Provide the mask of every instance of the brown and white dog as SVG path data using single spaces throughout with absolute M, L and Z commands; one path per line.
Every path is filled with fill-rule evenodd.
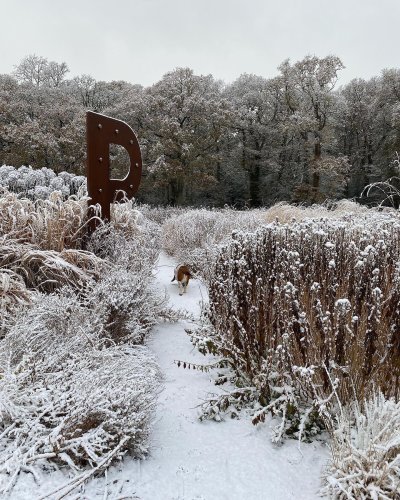
M 183 293 L 186 293 L 187 285 L 188 287 L 189 280 L 192 276 L 190 271 L 188 267 L 184 264 L 180 264 L 175 268 L 174 272 L 174 276 L 171 282 L 177 280 L 178 282 L 179 291 L 179 295 L 183 295 Z

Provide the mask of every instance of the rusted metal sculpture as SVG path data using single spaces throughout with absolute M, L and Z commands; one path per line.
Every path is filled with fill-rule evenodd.
M 142 168 L 142 162 L 140 148 L 134 132 L 125 122 L 97 113 L 88 111 L 86 115 L 87 147 L 87 185 L 91 205 L 99 204 L 101 208 L 101 219 L 110 221 L 110 204 L 114 202 L 120 202 L 133 197 L 138 190 L 141 178 Z M 128 152 L 130 159 L 130 171 L 124 179 L 110 179 L 110 167 L 109 148 L 110 144 L 116 144 L 124 147 Z M 96 225 L 94 220 L 90 225 L 92 230 Z

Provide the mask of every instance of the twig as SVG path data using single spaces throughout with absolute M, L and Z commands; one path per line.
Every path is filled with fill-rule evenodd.
M 38 500 L 43 500 L 52 496 L 60 492 L 66 488 L 68 489 L 55 498 L 56 500 L 60 500 L 67 495 L 77 487 L 82 484 L 99 470 L 105 466 L 116 454 L 121 448 L 129 439 L 129 437 L 125 437 L 96 467 L 84 473 L 70 481 L 53 491 L 39 498 Z

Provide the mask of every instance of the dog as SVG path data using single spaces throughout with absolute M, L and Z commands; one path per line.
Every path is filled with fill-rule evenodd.
M 192 275 L 189 269 L 186 265 L 182 264 L 179 265 L 175 267 L 173 280 L 172 278 L 171 282 L 178 280 L 179 294 L 181 296 L 186 292 L 189 281 L 189 280 L 192 276 Z

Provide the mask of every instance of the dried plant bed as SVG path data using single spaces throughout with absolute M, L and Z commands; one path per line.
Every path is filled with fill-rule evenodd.
M 82 249 L 86 244 L 88 212 L 88 197 L 83 195 L 79 197 L 73 195 L 64 200 L 61 192 L 56 191 L 51 193 L 48 199 L 33 201 L 27 198 L 22 198 L 4 189 L 0 194 L 0 236 L 7 236 L 22 242 L 29 243 L 43 250 L 52 250 L 60 252 L 67 249 Z M 144 218 L 136 208 L 134 201 L 127 199 L 125 203 L 112 204 L 111 209 L 112 220 L 110 224 L 100 224 L 106 227 L 108 232 L 116 231 L 122 233 L 126 239 L 132 239 L 140 233 L 139 227 Z M 153 228 L 159 226 L 154 223 L 150 223 Z
M 0 197 L 0 236 L 9 235 L 18 240 L 33 244 L 43 250 L 61 251 L 67 248 L 81 248 L 85 233 L 83 230 L 87 217 L 88 201 L 87 197 L 77 198 L 72 196 L 64 200 L 60 192 L 52 192 L 48 200 L 39 200 L 33 201 L 26 198 L 18 198 L 16 194 L 4 190 Z
M 217 210 L 198 209 L 187 211 L 166 220 L 162 227 L 162 246 L 167 253 L 173 256 L 180 262 L 187 263 L 193 272 L 208 282 L 212 279 L 212 270 L 219 250 L 218 245 L 227 240 L 230 236 L 233 230 L 241 229 L 250 231 L 254 231 L 262 225 L 263 221 L 260 215 L 262 211 L 255 210 L 242 212 L 230 209 Z
M 5 192 L 0 200 L 0 251 L 1 338 L 0 343 L 0 469 L 4 480 L 0 487 L 0 492 L 10 491 L 21 472 L 30 472 L 38 482 L 40 469 L 63 465 L 75 472 L 74 478 L 64 486 L 69 491 L 128 452 L 139 458 L 147 452 L 150 423 L 161 378 L 157 364 L 143 342 L 151 328 L 163 314 L 165 297 L 160 295 L 149 278 L 159 252 L 160 226 L 144 220 L 131 202 L 113 206 L 113 223 L 103 224 L 88 238 L 82 239 L 80 232 L 86 220 L 87 199 L 63 198 L 57 192 L 44 201 L 33 202 Z
M 3 492 L 11 489 L 21 471 L 36 473 L 35 468 L 44 464 L 43 460 L 64 464 L 77 471 L 86 466 L 93 471 L 112 453 L 112 459 L 122 457 L 127 450 L 137 458 L 146 453 L 150 422 L 160 381 L 158 366 L 147 348 L 138 344 L 149 330 L 156 315 L 153 304 L 142 293 L 135 304 L 142 303 L 142 309 L 123 322 L 131 336 L 121 337 L 121 316 L 115 317 L 116 311 L 127 311 L 126 304 L 119 303 L 116 288 L 121 280 L 116 276 L 117 284 L 106 281 L 97 283 L 87 294 L 87 298 L 79 297 L 70 289 L 63 289 L 60 293 L 47 295 L 37 294 L 34 303 L 28 310 L 21 312 L 0 345 L 0 395 L 1 417 L 0 471 L 8 475 L 8 480 L 0 486 Z M 97 302 L 99 291 L 108 291 L 109 302 Z M 120 294 L 130 306 L 129 298 L 120 286 Z
M 150 221 L 155 223 L 161 226 L 170 218 L 175 217 L 184 213 L 192 209 L 186 207 L 170 206 L 152 206 L 145 204 L 140 204 L 137 208 L 144 217 Z
M 227 358 L 236 375 L 236 383 L 241 387 L 253 387 L 257 390 L 258 408 L 254 415 L 254 423 L 264 420 L 268 413 L 280 415 L 283 423 L 276 429 L 276 440 L 288 433 L 311 435 L 328 422 L 339 400 L 345 405 L 353 399 L 366 397 L 374 386 L 380 388 L 387 397 L 394 396 L 398 401 L 400 394 L 400 345 L 398 335 L 400 327 L 400 219 L 397 213 L 387 214 L 371 211 L 364 216 L 348 217 L 343 220 L 305 221 L 288 225 L 272 224 L 252 234 L 236 233 L 220 251 L 209 288 L 209 323 L 191 337 L 202 350 Z
M 266 223 L 271 223 L 275 222 L 284 223 L 290 223 L 303 221 L 306 219 L 337 219 L 350 216 L 355 217 L 359 215 L 365 215 L 372 211 L 366 207 L 346 199 L 335 202 L 331 202 L 324 205 L 315 205 L 309 206 L 297 205 L 293 205 L 283 202 L 278 203 L 264 211 L 262 217 Z
M 339 414 L 337 424 L 330 443 L 332 458 L 325 473 L 325 486 L 322 493 L 336 499 L 346 499 L 350 498 L 365 499 L 375 498 L 384 499 L 398 499 L 400 488 L 400 402 L 395 402 L 394 398 L 386 399 L 380 391 L 373 393 L 369 399 L 359 404 L 353 403 Z
M 97 279 L 101 272 L 107 269 L 106 263 L 95 255 L 86 251 L 70 249 L 59 252 L 40 249 L 31 244 L 24 243 L 4 237 L 0 242 L 0 269 L 4 270 L 8 269 L 19 275 L 24 281 L 27 288 L 41 291 L 49 292 L 66 285 L 72 286 L 78 290 L 92 279 Z
M 162 245 L 167 254 L 174 256 L 178 261 L 187 263 L 195 273 L 209 284 L 213 280 L 214 265 L 218 255 L 220 246 L 229 240 L 233 231 L 253 232 L 264 225 L 275 222 L 286 223 L 292 223 L 310 219 L 320 219 L 345 220 L 360 215 L 365 215 L 370 212 L 367 208 L 348 200 L 343 200 L 329 206 L 315 205 L 310 207 L 289 205 L 285 203 L 279 203 L 268 209 L 260 209 L 244 211 L 240 211 L 228 208 L 214 210 L 200 209 L 177 212 L 165 220 L 162 227 Z

